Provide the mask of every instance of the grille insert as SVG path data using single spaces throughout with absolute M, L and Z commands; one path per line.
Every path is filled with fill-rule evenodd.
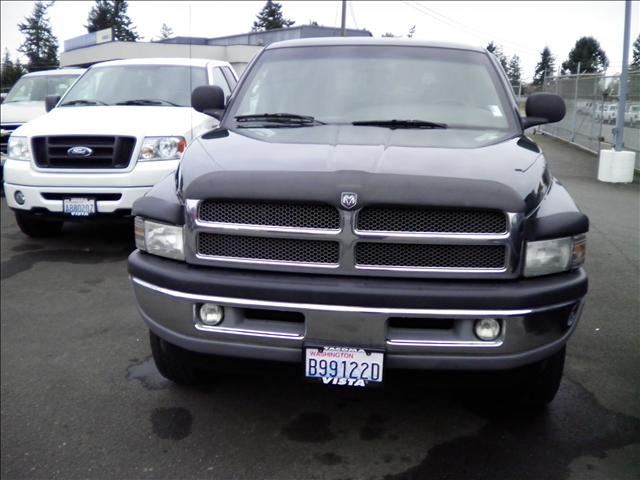
M 291 239 L 245 236 L 216 234 L 211 233 L 198 233 L 198 253 L 202 255 L 228 258 L 302 263 L 324 264 L 331 265 L 337 264 L 339 260 L 339 243 L 334 241 L 326 241 Z
M 356 227 L 358 231 L 402 232 L 438 233 L 498 234 L 506 232 L 507 228 L 506 216 L 503 212 L 487 210 L 458 210 L 391 207 L 365 207 L 358 215 Z
M 87 198 L 92 198 L 98 201 L 116 201 L 121 199 L 122 194 L 112 193 L 60 193 L 54 192 L 56 193 L 41 193 L 42 197 L 47 200 L 62 200 L 66 198 L 72 198 L 76 197 Z
M 449 245 L 417 244 L 398 244 L 363 242 L 357 244 L 355 248 L 355 261 L 358 266 L 366 266 L 424 268 L 477 269 L 505 269 L 506 247 L 502 245 Z
M 48 137 L 33 137 L 32 142 L 34 159 L 37 166 L 43 168 L 103 169 L 122 169 L 128 167 L 135 144 L 135 137 L 95 136 L 50 136 Z M 74 156 L 68 154 L 69 148 L 83 146 L 91 149 L 91 154 L 87 156 Z
M 328 205 L 316 204 L 294 204 L 271 202 L 228 201 L 218 200 L 207 200 L 200 203 L 198 216 L 202 221 L 210 222 L 264 226 L 270 226 L 309 229 L 339 230 L 340 226 L 340 216 L 338 210 Z

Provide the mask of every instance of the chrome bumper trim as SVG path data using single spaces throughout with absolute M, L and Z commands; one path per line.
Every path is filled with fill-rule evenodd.
M 418 340 L 387 340 L 386 343 L 388 346 L 411 347 L 480 347 L 500 347 L 503 343 L 503 337 L 495 341 L 442 341 L 426 340 L 422 341 Z
M 471 309 L 441 309 L 385 308 L 320 304 L 315 304 L 283 302 L 227 297 L 188 293 L 165 288 L 155 285 L 131 276 L 131 281 L 141 286 L 172 297 L 199 302 L 217 303 L 223 305 L 243 307 L 260 307 L 270 309 L 289 310 L 298 311 L 302 310 L 324 312 L 334 312 L 397 316 L 423 316 L 469 318 L 519 316 L 559 308 L 576 303 L 579 299 L 557 304 L 535 308 L 495 310 Z
M 259 330 L 236 328 L 209 326 L 200 323 L 196 323 L 195 328 L 200 331 L 209 332 L 221 333 L 244 336 L 281 339 L 303 340 L 304 335 L 290 333 L 270 332 Z

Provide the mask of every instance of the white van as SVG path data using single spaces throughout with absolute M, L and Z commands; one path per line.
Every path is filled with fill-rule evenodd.
M 216 119 L 191 109 L 191 92 L 196 86 L 217 84 L 229 96 L 237 81 L 236 74 L 227 62 L 202 59 L 165 59 L 159 58 L 110 61 L 92 65 L 60 99 L 46 98 L 50 108 L 57 100 L 57 106 L 47 114 L 15 130 L 10 137 L 4 175 L 7 204 L 14 210 L 18 225 L 25 234 L 32 236 L 48 236 L 59 232 L 65 220 L 100 215 L 129 216 L 134 201 L 144 195 L 150 188 L 177 168 L 182 153 L 191 140 L 217 124 Z
M 4 164 L 7 148 L 8 137 L 16 129 L 25 123 L 45 114 L 45 97 L 51 95 L 63 95 L 67 90 L 86 69 L 67 68 L 29 73 L 22 76 L 4 97 L 0 109 L 0 162 Z

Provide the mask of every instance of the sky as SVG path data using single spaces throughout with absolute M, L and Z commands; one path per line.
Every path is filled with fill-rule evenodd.
M 520 57 L 524 79 L 530 80 L 541 50 L 547 44 L 557 59 L 556 66 L 560 66 L 579 37 L 592 36 L 599 40 L 610 61 L 609 73 L 620 72 L 622 63 L 622 42 L 624 22 L 624 1 L 618 1 L 500 1 L 496 2 L 474 1 L 364 1 L 350 0 L 347 9 L 347 28 L 369 29 L 376 38 L 387 32 L 404 37 L 415 24 L 414 39 L 456 42 L 484 46 L 491 40 L 502 46 L 507 57 L 516 54 Z M 159 34 L 162 23 L 169 25 L 176 36 L 214 37 L 246 32 L 250 30 L 256 15 L 264 5 L 264 1 L 134 1 L 129 1 L 128 12 L 144 41 L 148 41 Z M 62 52 L 64 40 L 87 33 L 84 25 L 89 11 L 94 2 L 57 0 L 49 11 L 53 32 L 57 36 Z M 332 0 L 322 1 L 286 0 L 281 2 L 284 15 L 299 25 L 315 21 L 324 26 L 340 26 L 341 1 Z M 18 55 L 17 47 L 25 40 L 16 26 L 32 11 L 34 2 L 1 0 L 0 5 L 0 45 L 3 51 L 8 48 L 13 58 Z M 631 43 L 640 35 L 640 1 L 636 0 L 632 2 L 631 31 Z

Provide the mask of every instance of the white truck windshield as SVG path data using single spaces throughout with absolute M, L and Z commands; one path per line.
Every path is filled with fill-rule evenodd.
M 207 84 L 207 73 L 205 67 L 195 67 L 171 65 L 119 65 L 92 68 L 75 84 L 62 101 L 61 106 L 104 105 L 143 105 L 147 106 L 164 105 L 187 107 L 191 106 L 190 96 L 193 89 L 198 86 Z

